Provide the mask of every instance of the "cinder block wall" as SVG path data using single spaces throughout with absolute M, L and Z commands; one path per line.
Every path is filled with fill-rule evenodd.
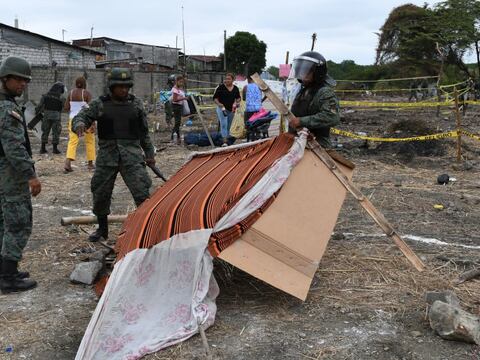
M 104 94 L 106 89 L 106 73 L 105 69 L 85 69 L 66 67 L 56 67 L 58 68 L 36 66 L 32 68 L 32 78 L 24 98 L 38 103 L 42 95 L 47 92 L 56 81 L 60 81 L 64 83 L 69 91 L 73 88 L 75 79 L 79 76 L 85 76 L 87 79 L 87 88 L 92 94 L 94 98 Z M 151 94 L 161 90 L 167 89 L 167 80 L 169 75 L 174 74 L 174 72 L 153 72 L 133 71 L 134 79 L 133 93 L 138 97 L 146 101 L 151 101 Z M 223 79 L 224 74 L 220 73 L 192 73 L 187 75 L 189 80 L 188 85 L 188 89 L 199 88 L 212 88 L 221 83 Z M 192 80 L 198 80 L 203 82 L 197 82 Z

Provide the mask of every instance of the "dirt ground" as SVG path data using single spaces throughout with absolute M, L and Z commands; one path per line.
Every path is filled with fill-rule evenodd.
M 480 264 L 480 236 L 477 229 L 480 219 L 480 142 L 465 139 L 464 159 L 469 161 L 468 170 L 455 166 L 455 140 L 441 140 L 445 154 L 433 157 L 407 156 L 362 141 L 339 138 L 343 153 L 357 165 L 353 180 L 390 221 L 427 265 L 427 270 L 421 274 L 414 270 L 392 243 L 363 211 L 352 197 L 347 197 L 326 254 L 322 260 L 306 302 L 302 302 L 232 267 L 217 262 L 215 274 L 221 288 L 216 323 L 206 332 L 214 359 L 413 359 L 480 359 L 480 348 L 469 344 L 445 341 L 433 333 L 425 317 L 424 293 L 429 290 L 452 289 L 457 293 L 465 310 L 480 315 L 480 280 L 473 280 L 457 286 L 452 284 L 461 272 Z M 41 195 L 34 199 L 34 232 L 25 252 L 22 268 L 30 271 L 39 284 L 36 290 L 20 294 L 0 295 L 0 359 L 68 360 L 73 358 L 97 302 L 93 287 L 70 284 L 69 276 L 75 265 L 95 246 L 85 241 L 93 226 L 60 227 L 60 217 L 87 214 L 91 207 L 90 179 L 93 174 L 86 169 L 83 144 L 79 148 L 80 154 L 73 173 L 63 174 L 64 156 L 38 155 L 39 141 L 32 138 L 37 169 L 44 187 Z M 383 136 L 389 125 L 407 119 L 424 120 L 435 132 L 453 129 L 454 117 L 443 110 L 438 119 L 433 110 L 388 111 L 384 110 L 348 111 L 343 114 L 342 129 Z M 154 135 L 157 148 L 167 147 L 157 154 L 157 162 L 167 177 L 173 175 L 192 150 L 168 144 L 168 132 Z M 196 336 L 185 342 L 146 357 L 146 359 L 205 359 L 200 337 Z M 118 178 L 111 212 L 121 214 L 134 209 L 134 203 L 122 180 Z M 468 110 L 464 122 L 469 131 L 480 132 L 479 108 Z M 436 177 L 443 172 L 457 180 L 445 186 L 436 185 Z M 444 210 L 435 210 L 436 203 L 444 205 Z M 154 187 L 163 183 L 154 178 Z M 64 139 L 61 147 L 64 151 L 67 143 Z M 13 352 L 6 352 L 6 347 L 13 347 Z M 117 224 L 112 232 L 120 230 Z

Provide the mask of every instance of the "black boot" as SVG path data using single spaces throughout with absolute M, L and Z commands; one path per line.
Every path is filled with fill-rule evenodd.
M 53 154 L 61 154 L 60 150 L 58 148 L 58 144 L 53 144 Z
M 46 154 L 47 152 L 46 147 L 46 143 L 42 143 L 41 145 L 40 154 Z
M 17 271 L 16 277 L 20 279 L 24 279 L 29 278 L 30 275 L 29 272 L 19 271 Z M 2 264 L 3 259 L 0 255 L 0 278 L 3 273 L 2 266 Z
M 98 242 L 98 241 L 103 239 L 104 240 L 108 239 L 108 221 L 107 216 L 98 216 L 97 218 L 98 222 L 98 226 L 97 230 L 90 235 L 88 239 L 91 242 Z
M 2 259 L 2 274 L 0 277 L 0 289 L 3 294 L 14 292 L 26 291 L 34 288 L 37 286 L 37 282 L 31 279 L 21 279 L 16 276 L 18 272 L 18 262 L 6 259 Z

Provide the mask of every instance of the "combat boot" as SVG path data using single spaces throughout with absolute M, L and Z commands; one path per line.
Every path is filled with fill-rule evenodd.
M 40 154 L 46 154 L 47 152 L 46 147 L 46 143 L 42 143 L 41 145 Z
M 0 289 L 3 294 L 14 292 L 27 291 L 36 287 L 37 286 L 37 282 L 31 279 L 21 279 L 16 276 L 18 272 L 18 262 L 6 259 L 3 259 L 2 264 L 2 274 L 0 277 Z
M 24 279 L 29 278 L 30 275 L 29 272 L 19 271 L 17 271 L 16 277 L 20 279 Z M 0 255 L 0 278 L 3 273 L 2 266 L 3 259 Z
M 53 154 L 61 154 L 60 150 L 58 148 L 58 144 L 53 144 Z
M 97 216 L 98 224 L 98 228 L 89 236 L 88 240 L 91 242 L 97 242 L 102 239 L 104 240 L 108 239 L 108 220 L 107 216 L 99 216 L 98 218 Z

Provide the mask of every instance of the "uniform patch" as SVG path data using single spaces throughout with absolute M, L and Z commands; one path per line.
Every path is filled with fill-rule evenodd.
M 10 115 L 15 118 L 21 122 L 23 121 L 23 119 L 21 115 L 15 111 L 14 110 L 10 110 L 12 111 L 9 111 L 9 115 Z

